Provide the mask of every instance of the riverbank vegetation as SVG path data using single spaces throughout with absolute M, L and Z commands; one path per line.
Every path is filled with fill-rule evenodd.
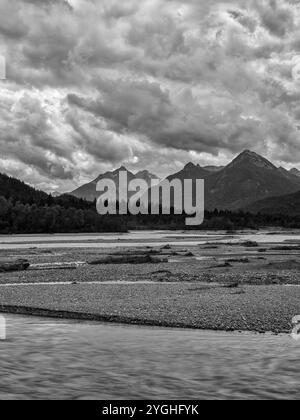
M 186 229 L 185 222 L 185 215 L 146 215 L 131 216 L 108 215 L 102 216 L 97 213 L 95 203 L 91 203 L 68 196 L 64 196 L 57 198 L 47 196 L 32 203 L 32 197 L 21 201 L 0 196 L 0 234 L 48 233 L 70 233 L 93 232 L 124 232 L 137 229 Z M 293 217 L 281 215 L 264 215 L 260 214 L 254 215 L 249 213 L 239 212 L 217 211 L 211 212 L 205 212 L 205 222 L 197 229 L 202 230 L 223 230 L 232 231 L 242 229 L 258 229 L 264 227 L 300 228 L 300 217 Z

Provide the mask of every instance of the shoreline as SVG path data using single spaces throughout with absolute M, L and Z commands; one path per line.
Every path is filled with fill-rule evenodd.
M 300 313 L 300 239 L 285 241 L 284 235 L 279 243 L 276 236 L 265 236 L 269 243 L 258 243 L 239 238 L 237 243 L 218 241 L 213 237 L 208 237 L 205 244 L 194 247 L 190 241 L 185 248 L 180 240 L 172 247 L 169 236 L 166 247 L 166 238 L 160 238 L 159 247 L 143 245 L 144 253 L 152 253 L 162 258 L 161 261 L 136 264 L 127 262 L 126 256 L 142 254 L 140 247 L 131 246 L 129 251 L 120 241 L 115 241 L 115 251 L 108 247 L 101 249 L 92 244 L 87 248 L 77 249 L 72 242 L 66 249 L 41 250 L 37 248 L 1 251 L 4 259 L 22 258 L 30 263 L 31 267 L 24 271 L 0 272 L 0 312 L 18 315 L 35 316 L 69 320 L 92 321 L 137 326 L 216 331 L 285 334 L 292 331 L 292 319 Z M 118 263 L 105 259 L 120 255 L 125 259 Z M 224 235 L 223 239 L 228 240 L 228 236 Z
M 37 308 L 21 306 L 12 306 L 0 305 L 0 314 L 5 314 L 45 318 L 70 321 L 87 321 L 98 322 L 107 324 L 147 327 L 189 330 L 200 331 L 242 333 L 249 333 L 263 335 L 269 334 L 274 335 L 289 334 L 292 330 L 282 330 L 281 332 L 256 330 L 250 329 L 242 329 L 226 328 L 222 329 L 218 328 L 202 328 L 187 324 L 160 321 L 136 319 L 122 316 L 112 315 L 105 315 L 79 312 L 61 311 L 41 308 Z
M 18 315 L 24 315 L 83 321 L 92 321 L 119 324 L 200 330 L 285 334 L 292 331 L 292 318 L 300 313 L 300 289 L 276 285 L 256 286 L 246 285 L 236 289 L 204 286 L 196 283 L 178 283 L 174 284 L 162 283 L 120 285 L 99 284 L 82 284 L 30 286 L 25 287 L 16 286 L 1 288 L 0 305 L 0 312 Z

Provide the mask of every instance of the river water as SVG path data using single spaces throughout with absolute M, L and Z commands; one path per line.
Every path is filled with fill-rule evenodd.
M 254 398 L 265 399 L 282 398 L 287 399 L 300 397 L 299 366 L 300 344 L 287 335 L 278 336 L 198 331 L 125 326 L 95 323 L 66 321 L 9 315 L 6 317 L 7 327 L 7 341 L 0 341 L 0 399 L 175 399 L 221 399 Z
M 276 233 L 272 234 L 268 231 L 252 232 L 229 235 L 222 232 L 211 232 L 157 231 L 134 231 L 122 234 L 69 234 L 43 235 L 0 235 L 0 250 L 9 249 L 48 248 L 102 248 L 129 247 L 159 246 L 165 243 L 175 246 L 197 246 L 201 244 L 220 242 L 232 242 L 255 241 L 259 243 L 300 243 L 300 231 Z

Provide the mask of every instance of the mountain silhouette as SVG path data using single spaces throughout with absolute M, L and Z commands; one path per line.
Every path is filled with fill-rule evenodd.
M 0 196 L 10 199 L 24 203 L 39 202 L 47 199 L 48 195 L 45 192 L 39 191 L 19 180 L 0 173 Z
M 183 181 L 186 179 L 190 179 L 194 180 L 199 179 L 206 179 L 212 175 L 212 172 L 203 168 L 199 165 L 196 165 L 192 163 L 188 163 L 182 170 L 174 174 L 169 176 L 167 179 L 171 181 L 175 179 L 179 179 Z
M 206 181 L 206 209 L 212 209 L 216 208 L 220 209 L 237 210 L 242 208 L 249 204 L 264 198 L 274 196 L 280 196 L 289 193 L 297 192 L 300 188 L 300 183 L 298 178 L 292 176 L 288 177 L 283 174 L 278 168 L 265 158 L 249 150 L 245 150 L 223 169 L 211 175 Z
M 296 176 L 299 177 L 300 177 L 300 171 L 296 168 L 292 168 L 290 171 L 291 174 Z
M 119 176 L 120 172 L 126 172 L 127 176 L 128 182 L 130 182 L 135 179 L 142 179 L 146 181 L 149 187 L 151 186 L 151 179 L 159 179 L 157 177 L 146 170 L 138 172 L 137 174 L 133 174 L 132 172 L 127 170 L 124 166 L 119 167 L 121 168 L 115 170 L 111 172 L 107 172 L 103 174 L 101 174 L 95 179 L 91 182 L 83 185 L 74 191 L 69 193 L 70 195 L 87 200 L 88 201 L 93 201 L 99 197 L 100 193 L 96 191 L 97 184 L 100 180 L 109 179 L 115 181 L 117 188 L 117 194 L 119 191 Z
M 295 175 L 297 170 L 288 171 L 283 168 L 278 168 L 268 160 L 254 152 L 246 149 L 225 167 L 202 167 L 191 162 L 186 165 L 183 169 L 176 173 L 167 177 L 169 181 L 176 179 L 183 181 L 186 179 L 196 180 L 197 179 L 205 179 L 205 206 L 207 210 L 237 210 L 245 208 L 251 204 L 270 197 L 278 197 L 285 195 L 294 193 L 300 190 L 300 176 Z M 117 170 L 100 175 L 93 181 L 82 186 L 69 194 L 91 201 L 98 197 L 96 190 L 96 185 L 99 180 L 106 178 L 115 180 L 118 188 L 118 179 L 120 171 L 126 171 L 128 175 L 128 182 L 134 179 L 139 178 L 145 179 L 150 187 L 151 179 L 158 178 L 147 171 L 141 171 L 135 175 L 124 167 L 117 169 Z

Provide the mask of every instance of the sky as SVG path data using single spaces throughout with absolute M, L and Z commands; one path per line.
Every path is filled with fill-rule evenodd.
M 161 177 L 179 170 L 189 161 L 203 165 L 224 165 L 244 149 L 250 149 L 287 168 L 300 167 L 300 4 L 295 0 L 63 0 L 0 0 L 0 56 L 6 60 L 6 80 L 0 80 L 0 170 L 48 192 L 65 192 L 95 178 L 98 174 L 124 165 L 131 170 L 147 169 Z

